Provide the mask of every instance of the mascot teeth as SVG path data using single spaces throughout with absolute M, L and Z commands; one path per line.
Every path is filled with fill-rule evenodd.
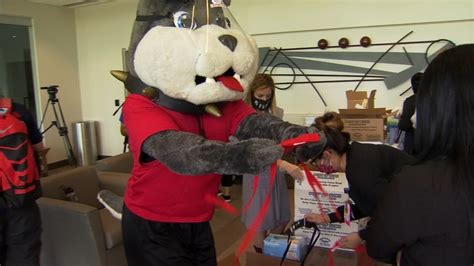
M 241 83 L 241 79 L 240 75 L 236 73 L 236 74 L 233 75 L 234 78 L 240 82 L 238 83 Z
M 217 83 L 216 82 L 214 78 L 206 78 L 206 81 L 204 82 L 211 84 Z

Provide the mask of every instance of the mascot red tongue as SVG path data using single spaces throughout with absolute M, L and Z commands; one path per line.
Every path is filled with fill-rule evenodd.
M 255 42 L 250 35 L 242 31 L 228 10 L 229 0 L 139 0 L 127 58 L 128 72 L 114 71 L 114 76 L 125 82 L 126 89 L 131 93 L 124 102 L 123 113 L 124 123 L 128 133 L 130 149 L 134 157 L 134 167 L 123 198 L 106 190 L 99 193 L 99 200 L 117 217 L 122 217 L 123 241 L 127 256 L 128 265 L 216 265 L 216 256 L 212 234 L 209 222 L 213 216 L 215 206 L 204 199 L 216 196 L 220 183 L 221 173 L 258 174 L 282 157 L 283 149 L 278 143 L 313 131 L 313 129 L 285 122 L 267 113 L 257 113 L 242 100 L 258 68 L 258 50 Z M 320 142 L 303 145 L 294 150 L 302 162 L 319 154 L 324 147 L 325 139 L 323 135 Z M 230 68 L 234 77 L 225 74 Z M 228 142 L 233 135 L 238 141 Z
M 240 92 L 243 92 L 244 90 L 242 86 L 238 80 L 236 78 L 228 76 L 221 76 L 216 78 L 215 77 L 216 81 L 222 82 L 228 89 Z

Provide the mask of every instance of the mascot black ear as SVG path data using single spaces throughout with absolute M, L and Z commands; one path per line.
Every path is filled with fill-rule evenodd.
M 131 37 L 126 60 L 128 72 L 137 77 L 134 66 L 133 61 L 135 50 L 138 44 L 145 34 L 150 29 L 151 25 L 162 19 L 166 19 L 170 20 L 169 15 L 169 9 L 163 7 L 169 6 L 169 2 L 177 2 L 170 0 L 139 0 L 137 8 L 136 19 L 133 26 Z M 171 21 L 172 24 L 172 18 Z

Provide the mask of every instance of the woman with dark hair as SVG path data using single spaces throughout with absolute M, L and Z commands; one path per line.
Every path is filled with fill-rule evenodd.
M 417 153 L 420 160 L 416 165 L 404 168 L 390 185 L 369 226 L 367 246 L 369 255 L 375 259 L 390 263 L 395 263 L 397 251 L 401 251 L 401 265 L 474 265 L 474 217 L 474 163 L 474 43 L 455 47 L 443 52 L 435 58 L 425 71 L 417 93 L 417 125 L 415 140 Z
M 356 142 L 350 142 L 350 137 L 349 133 L 339 130 L 344 127 L 336 121 L 341 119 L 334 113 L 330 114 L 326 114 L 322 117 L 315 120 L 315 126 L 320 130 L 324 132 L 327 140 L 326 146 L 322 154 L 318 157 L 313 159 L 312 163 L 316 165 L 320 171 L 328 173 L 339 172 L 345 172 L 349 185 L 349 195 L 356 205 L 352 205 L 353 217 L 354 220 L 372 215 L 381 199 L 387 185 L 392 179 L 394 175 L 405 165 L 413 163 L 415 159 L 406 153 L 387 145 L 368 144 Z M 344 206 L 337 207 L 338 215 L 336 213 L 322 214 L 316 214 L 312 213 L 305 216 L 306 220 L 320 224 L 325 224 L 338 222 L 340 223 L 344 222 L 343 218 Z M 351 234 L 342 239 L 341 244 L 347 248 L 353 248 L 360 244 L 366 237 L 366 230 L 361 230 L 360 232 Z
M 319 117 L 315 118 L 314 125 L 312 125 L 321 130 L 328 127 L 334 129 L 341 131 L 343 131 L 344 127 L 344 124 L 342 120 L 339 115 L 335 112 L 326 112 L 324 115 Z

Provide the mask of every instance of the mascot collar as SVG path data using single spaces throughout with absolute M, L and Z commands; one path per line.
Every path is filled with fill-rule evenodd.
M 125 80 L 125 87 L 132 93 L 136 93 L 144 95 L 149 98 L 154 102 L 159 105 L 168 109 L 182 113 L 194 115 L 201 115 L 205 113 L 205 105 L 197 105 L 184 100 L 172 98 L 163 93 L 159 88 L 151 87 L 144 83 L 138 78 L 133 75 L 129 74 Z

